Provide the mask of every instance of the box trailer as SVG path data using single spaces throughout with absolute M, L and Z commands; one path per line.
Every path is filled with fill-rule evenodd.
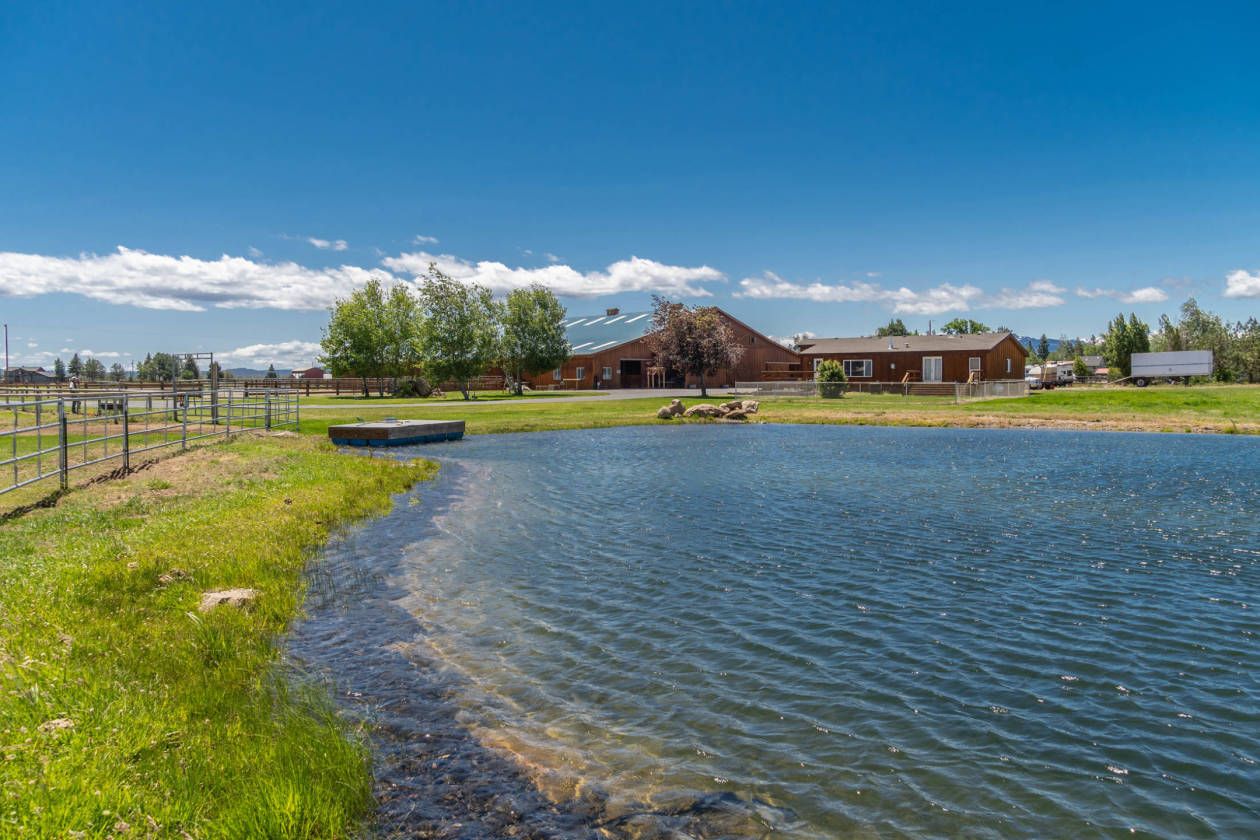
M 1213 352 L 1209 350 L 1201 351 L 1179 351 L 1144 353 L 1133 353 L 1131 359 L 1131 377 L 1137 387 L 1143 387 L 1153 380 L 1172 377 L 1185 378 L 1192 376 L 1212 376 L 1214 363 Z

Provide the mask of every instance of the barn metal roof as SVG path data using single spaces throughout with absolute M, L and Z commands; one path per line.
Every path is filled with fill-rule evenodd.
M 566 337 L 574 354 L 587 354 L 601 351 L 640 338 L 649 331 L 651 323 L 651 311 L 619 313 L 611 315 L 587 316 L 568 318 L 564 323 Z
M 908 336 L 812 339 L 801 343 L 799 352 L 803 355 L 863 353 L 912 352 L 985 351 L 992 349 L 1012 333 L 1006 332 L 982 333 L 958 335 L 941 334 Z

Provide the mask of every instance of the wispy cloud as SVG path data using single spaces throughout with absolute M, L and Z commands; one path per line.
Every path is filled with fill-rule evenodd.
M 216 353 L 216 359 L 224 368 L 241 367 L 264 369 L 272 363 L 281 368 L 305 368 L 316 364 L 316 359 L 322 351 L 320 344 L 313 342 L 292 340 L 278 343 L 260 343 L 237 348 L 223 353 Z
M 344 251 L 348 249 L 348 243 L 344 240 L 327 240 L 314 237 L 306 237 L 305 240 L 315 247 L 322 250 Z
M 263 256 L 263 252 L 259 249 L 255 247 L 251 246 L 248 250 L 248 255 L 252 258 L 259 258 Z
M 384 259 L 381 263 L 393 271 L 414 276 L 423 275 L 431 262 L 447 275 L 464 282 L 480 284 L 496 292 L 505 292 L 539 283 L 561 296 L 589 298 L 626 292 L 651 292 L 692 297 L 708 297 L 713 294 L 700 283 L 726 280 L 724 273 L 707 266 L 691 267 L 673 266 L 637 257 L 615 262 L 602 271 L 581 272 L 567 265 L 556 264 L 539 268 L 510 267 L 497 261 L 468 261 L 452 255 L 434 255 L 423 251 Z
M 72 293 L 99 301 L 162 310 L 203 311 L 209 308 L 271 308 L 285 310 L 318 310 L 373 278 L 389 283 L 397 279 L 387 271 L 346 265 L 315 270 L 292 262 L 268 264 L 225 255 L 213 260 L 155 254 L 120 246 L 115 254 L 81 254 L 76 257 L 53 257 L 34 254 L 0 253 L 0 297 L 29 297 L 53 293 Z
M 1250 273 L 1244 270 L 1235 270 L 1226 277 L 1226 286 L 1223 296 L 1229 298 L 1260 298 L 1260 272 Z
M 561 258 L 554 254 L 548 252 L 544 255 L 547 260 L 552 263 L 557 263 L 561 262 Z
M 435 237 L 422 235 L 417 234 L 413 240 L 412 244 L 418 245 L 433 244 L 439 244 L 439 239 Z
M 918 291 L 905 286 L 890 288 L 874 282 L 858 281 L 846 284 L 830 284 L 819 281 L 804 284 L 787 281 L 767 270 L 761 277 L 742 279 L 736 297 L 755 299 L 793 299 L 817 302 L 852 303 L 874 303 L 886 306 L 895 314 L 935 315 L 947 312 L 974 309 L 1020 309 L 1058 306 L 1065 301 L 1060 295 L 1064 289 L 1046 281 L 1036 281 L 1021 289 L 1004 288 L 995 293 L 988 293 L 973 284 L 957 285 L 945 283 Z
M 1077 296 L 1089 299 L 1110 298 L 1126 304 L 1138 304 L 1163 302 L 1168 300 L 1168 294 L 1163 289 L 1153 286 L 1149 286 L 1131 290 L 1104 289 L 1100 288 L 1088 289 L 1079 286 L 1073 291 Z

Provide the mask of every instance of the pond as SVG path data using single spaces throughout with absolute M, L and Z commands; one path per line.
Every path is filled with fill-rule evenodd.
M 316 564 L 307 619 L 290 639 L 292 656 L 327 674 L 343 703 L 375 724 L 382 827 L 463 838 L 515 832 L 545 836 L 844 837 L 1247 836 L 1260 814 L 1260 715 L 1256 605 L 1260 574 L 1260 440 L 1236 437 L 857 427 L 689 425 L 490 436 L 403 452 L 440 460 L 441 478 L 400 499 L 395 511 L 331 543 Z

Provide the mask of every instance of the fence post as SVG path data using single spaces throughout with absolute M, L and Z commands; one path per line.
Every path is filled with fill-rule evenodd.
M 294 397 L 294 408 L 295 418 L 294 423 L 295 427 L 295 431 L 300 433 L 300 397 L 295 394 Z
M 230 440 L 231 428 L 232 404 L 232 391 L 229 389 L 226 396 L 226 423 L 225 440 Z
M 182 417 L 182 426 L 181 449 L 187 450 L 187 434 L 188 412 L 188 394 L 183 395 L 182 410 L 180 413 Z M 177 409 L 182 406 L 177 402 Z
M 59 399 L 58 404 L 59 465 L 60 479 L 60 486 L 63 491 L 68 489 L 69 477 L 67 419 L 66 420 L 64 399 Z
M 266 430 L 271 430 L 271 411 L 272 401 L 271 397 L 272 391 L 269 389 L 265 391 L 265 412 L 264 421 Z
M 129 455 L 130 451 L 129 440 L 129 397 L 124 393 L 122 397 L 122 454 L 123 470 L 124 474 L 130 472 L 130 468 Z

